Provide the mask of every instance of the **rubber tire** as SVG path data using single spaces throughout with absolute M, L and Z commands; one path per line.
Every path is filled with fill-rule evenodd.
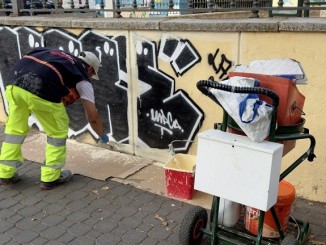
M 295 237 L 291 236 L 287 236 L 282 240 L 281 245 L 299 245 L 300 243 Z
M 203 208 L 199 206 L 195 206 L 191 208 L 187 211 L 187 212 L 181 223 L 179 234 L 179 241 L 181 245 L 198 245 L 201 243 L 204 233 L 200 231 L 201 228 L 205 229 L 206 227 L 208 218 L 207 211 Z

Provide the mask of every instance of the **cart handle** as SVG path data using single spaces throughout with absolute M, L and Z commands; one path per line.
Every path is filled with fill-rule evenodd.
M 237 93 L 250 94 L 256 94 L 265 95 L 272 99 L 272 103 L 275 108 L 277 108 L 279 104 L 279 97 L 276 93 L 271 90 L 266 88 L 256 87 L 241 87 L 228 85 L 219 83 L 215 81 L 209 80 L 201 80 L 197 82 L 197 88 L 204 94 L 212 99 L 219 104 L 219 103 L 213 94 L 211 93 L 210 88 L 213 88 L 221 90 L 228 92 Z

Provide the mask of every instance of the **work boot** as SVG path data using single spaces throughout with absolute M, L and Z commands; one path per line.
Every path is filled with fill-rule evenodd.
M 41 180 L 40 188 L 43 190 L 50 190 L 54 188 L 59 185 L 61 185 L 70 181 L 72 177 L 72 172 L 69 170 L 62 170 L 59 178 L 56 180 L 52 182 L 42 182 Z
M 20 179 L 20 178 L 17 172 L 16 172 L 13 177 L 9 178 L 0 178 L 0 185 L 6 185 L 13 184 L 19 181 Z

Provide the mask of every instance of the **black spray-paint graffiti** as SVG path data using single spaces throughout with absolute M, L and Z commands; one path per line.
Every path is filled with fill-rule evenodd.
M 127 38 L 121 35 L 117 36 L 109 36 L 99 35 L 90 30 L 86 30 L 78 36 L 63 29 L 46 29 L 43 33 L 27 27 L 8 28 L 10 27 L 0 27 L 0 87 L 3 99 L 10 68 L 25 54 L 35 47 L 51 47 L 63 50 L 77 56 L 81 51 L 86 50 L 94 52 L 100 59 L 102 63 L 102 67 L 99 72 L 100 80 L 93 82 L 97 106 L 105 126 L 105 132 L 111 135 L 111 140 L 121 143 L 129 144 L 128 105 L 128 94 L 127 47 Z M 161 44 L 159 56 L 154 43 L 150 42 L 137 41 L 137 61 L 140 91 L 138 101 L 138 145 L 162 149 L 168 149 L 168 145 L 174 140 L 183 140 L 187 141 L 175 144 L 175 151 L 185 151 L 189 149 L 191 141 L 195 136 L 203 120 L 203 113 L 183 90 L 174 91 L 175 83 L 173 78 L 157 69 L 156 60 L 158 56 L 165 59 L 169 56 L 169 62 L 178 76 L 183 74 L 200 61 L 200 57 L 189 41 L 175 38 L 163 38 Z M 77 136 L 88 131 L 94 138 L 98 137 L 85 119 L 84 111 L 79 101 L 67 107 L 67 111 L 70 119 L 69 137 Z M 35 124 L 42 130 L 41 126 L 32 115 L 29 120 L 30 125 Z M 4 109 L 8 114 L 8 105 L 4 99 Z M 176 42 L 176 47 L 169 49 L 170 44 Z
M 137 38 L 136 45 L 138 71 L 139 87 L 138 112 L 138 127 L 139 145 L 148 146 L 155 148 L 160 148 L 169 144 L 173 141 L 175 142 L 173 146 L 176 152 L 186 152 L 191 144 L 193 138 L 199 129 L 203 119 L 203 114 L 201 110 L 189 97 L 185 92 L 180 90 L 174 91 L 175 80 L 157 68 L 157 51 L 155 43 L 141 38 Z M 179 53 L 179 56 L 175 56 L 175 60 L 180 60 L 184 67 L 190 68 L 186 64 L 188 56 L 181 56 L 185 53 L 173 50 L 173 53 Z M 164 50 L 164 46 L 159 50 Z M 162 43 L 168 44 L 167 41 Z
M 232 67 L 232 61 L 228 60 L 224 54 L 221 54 L 221 60 L 218 66 L 215 64 L 215 60 L 219 52 L 219 50 L 218 48 L 213 56 L 213 54 L 209 54 L 208 57 L 208 64 L 212 66 L 215 72 L 215 74 L 219 75 L 219 79 L 222 79 L 226 77 L 230 68 Z
M 166 35 L 162 37 L 160 47 L 159 54 L 159 58 L 165 61 L 170 63 L 175 72 L 176 76 L 181 75 L 181 76 L 188 70 L 201 60 L 200 56 L 190 42 L 187 40 L 178 39 L 178 38 Z
M 60 49 L 77 56 L 83 50 L 88 50 L 94 52 L 101 59 L 102 67 L 99 72 L 100 80 L 93 82 L 93 85 L 96 96 L 97 107 L 101 114 L 106 133 L 110 134 L 112 140 L 122 143 L 129 143 L 129 129 L 127 117 L 128 99 L 127 94 L 126 75 L 126 38 L 122 36 L 107 38 L 109 37 L 96 35 L 91 31 L 86 31 L 78 37 L 64 30 L 54 29 L 45 30 L 43 33 L 39 33 L 32 29 L 25 27 L 19 27 L 12 29 L 5 27 L 1 27 L 0 32 L 0 41 L 1 45 L 0 50 L 1 57 L 6 57 L 0 61 L 0 75 L 1 92 L 3 97 L 6 85 L 6 78 L 11 67 L 16 61 L 33 48 L 38 47 L 50 47 Z M 85 117 L 84 110 L 80 101 L 66 107 L 70 120 L 69 127 L 69 137 L 79 135 L 87 131 L 95 138 L 97 138 L 96 133 L 92 130 Z M 41 126 L 33 116 L 29 120 L 30 125 L 35 124 L 42 130 Z M 5 111 L 8 112 L 8 106 L 5 101 Z M 5 40 L 13 40 L 11 43 Z M 12 46 L 8 50 L 8 45 Z

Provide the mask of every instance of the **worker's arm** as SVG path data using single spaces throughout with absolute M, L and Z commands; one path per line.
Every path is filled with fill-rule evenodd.
M 96 109 L 95 104 L 87 100 L 83 99 L 81 99 L 81 102 L 83 106 L 86 116 L 87 119 L 93 130 L 97 133 L 99 137 L 103 136 L 104 132 L 102 121 Z

